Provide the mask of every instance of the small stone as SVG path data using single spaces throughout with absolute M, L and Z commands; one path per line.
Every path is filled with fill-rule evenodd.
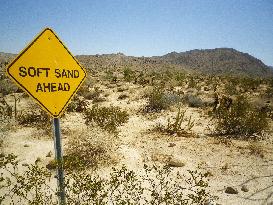
M 230 194 L 238 194 L 238 190 L 235 188 L 231 187 L 227 187 L 225 190 L 225 193 Z
M 177 145 L 174 143 L 169 143 L 168 147 L 173 147 Z
M 168 161 L 168 165 L 171 167 L 184 167 L 185 165 L 185 164 L 182 159 L 180 159 L 177 157 L 170 157 Z
M 205 205 L 221 205 L 215 202 L 210 200 L 206 200 L 204 204 Z
M 52 156 L 52 152 L 51 151 L 47 153 L 49 154 L 46 155 L 46 157 L 51 157 Z
M 209 87 L 205 86 L 204 87 L 204 91 L 209 91 L 210 90 Z
M 22 166 L 27 167 L 29 165 L 26 163 L 22 163 Z
M 24 147 L 29 147 L 29 145 L 27 144 L 25 144 Z
M 244 192 L 248 192 L 249 190 L 247 186 L 245 185 L 244 184 L 241 188 L 242 191 Z
M 39 157 L 37 157 L 36 161 L 35 159 L 35 164 L 39 163 L 40 161 L 41 163 L 41 158 Z

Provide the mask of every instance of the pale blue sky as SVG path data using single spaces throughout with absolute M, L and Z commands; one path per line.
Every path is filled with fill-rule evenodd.
M 127 55 L 140 56 L 149 56 L 162 55 L 174 51 L 180 52 L 195 49 L 223 47 L 230 47 L 250 54 L 260 59 L 268 65 L 273 65 L 273 0 L 147 0 L 31 0 L 0 0 L 0 51 L 18 53 L 45 27 L 51 27 L 58 35 L 74 55 L 83 54 L 97 54 L 122 52 Z

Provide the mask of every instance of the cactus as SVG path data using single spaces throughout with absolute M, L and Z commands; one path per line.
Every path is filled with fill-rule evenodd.
M 21 102 L 20 101 L 20 98 L 15 96 L 14 94 L 10 95 L 14 97 L 14 115 L 15 121 L 17 118 L 17 103 Z
M 186 110 L 181 110 L 181 107 L 179 107 L 176 117 L 175 116 L 175 120 L 172 124 L 170 117 L 168 120 L 168 122 L 165 130 L 166 132 L 171 134 L 178 133 L 184 131 L 190 131 L 194 125 L 194 120 L 192 120 L 191 115 L 188 121 L 186 126 L 184 126 L 183 128 L 182 123 L 185 122 L 185 116 Z

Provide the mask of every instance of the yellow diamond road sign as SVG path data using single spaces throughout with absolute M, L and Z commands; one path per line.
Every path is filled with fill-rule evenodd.
M 46 28 L 17 56 L 15 60 L 8 65 L 7 70 L 8 75 L 23 89 L 35 99 L 48 113 L 54 117 L 58 117 L 65 109 L 73 95 L 74 95 L 86 77 L 86 71 L 78 62 L 51 29 Z

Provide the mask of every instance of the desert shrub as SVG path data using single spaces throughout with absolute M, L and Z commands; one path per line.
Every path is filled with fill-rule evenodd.
M 262 80 L 258 78 L 245 78 L 247 77 L 240 79 L 240 87 L 246 92 L 252 90 L 252 91 L 256 90 L 261 83 L 262 83 Z
M 248 146 L 247 147 L 249 150 L 251 155 L 254 155 L 262 158 L 264 157 L 264 153 L 263 146 L 257 141 L 250 141 Z
M 87 109 L 88 103 L 85 99 L 80 97 L 76 95 L 69 104 L 67 108 L 67 111 L 70 112 L 83 112 Z
M 111 70 L 106 70 L 104 73 L 104 79 L 114 83 L 117 82 L 118 79 L 117 78 L 116 74 Z
M 134 79 L 135 75 L 134 71 L 130 68 L 131 67 L 126 66 L 123 71 L 124 80 L 128 82 L 130 82 Z
M 150 80 L 146 73 L 145 73 L 142 71 L 141 71 L 138 76 L 137 79 L 137 83 L 143 86 L 144 86 L 150 83 Z
M 48 135 L 51 131 L 52 125 L 52 120 L 50 116 L 43 110 L 36 106 L 29 110 L 27 111 L 23 111 L 17 116 L 17 120 L 18 124 L 31 127 L 36 127 L 37 129 L 44 130 Z
M 98 128 L 93 128 L 92 130 L 88 130 L 77 134 L 70 138 L 69 139 L 65 146 L 64 165 L 65 169 L 74 170 L 80 170 L 91 169 L 89 168 L 95 169 L 99 166 L 103 166 L 113 164 L 117 161 L 117 156 L 115 152 L 117 148 L 117 138 L 112 135 L 110 135 L 104 131 Z
M 241 135 L 246 136 L 250 136 L 254 137 L 254 134 L 258 135 L 263 133 L 267 129 L 268 125 L 268 120 L 266 117 L 266 113 L 262 112 L 259 110 L 254 108 L 247 100 L 244 96 L 238 96 L 236 100 L 234 100 L 228 108 L 225 104 L 221 104 L 214 112 L 213 117 L 216 121 L 216 125 L 215 129 L 216 133 L 223 135 L 232 135 L 236 136 Z
M 44 168 L 37 165 L 27 165 L 26 170 L 19 172 L 18 167 L 18 160 L 16 156 L 12 154 L 7 155 L 0 155 L 0 167 L 1 171 L 0 182 L 0 204 L 58 204 L 57 199 L 54 193 L 56 190 L 50 188 L 49 184 L 51 177 L 51 173 Z
M 119 100 L 121 100 L 125 99 L 129 97 L 128 94 L 120 94 L 118 97 Z
M 182 72 L 179 72 L 175 73 L 175 80 L 179 82 L 180 82 L 181 86 L 183 83 L 184 80 L 185 82 L 186 74 Z
M 155 86 L 157 87 L 154 87 L 152 92 L 149 94 L 148 99 L 148 103 L 145 108 L 145 111 L 150 112 L 158 112 L 162 110 L 166 109 L 170 106 L 169 105 L 165 97 L 164 93 L 164 89 L 161 87 Z
M 19 94 L 19 96 L 15 94 L 12 94 L 9 96 L 13 97 L 13 102 L 15 103 L 11 105 L 6 102 L 5 97 L 0 97 L 0 120 L 9 120 L 14 117 L 15 121 L 17 119 L 18 111 L 18 104 L 20 101 L 22 95 L 20 96 Z
M 90 100 L 95 100 L 99 98 L 100 98 L 101 90 L 100 91 L 99 87 L 94 87 L 94 89 L 90 90 L 88 89 L 90 88 L 85 88 L 84 90 L 80 90 L 82 91 L 77 93 L 85 98 L 85 99 Z
M 108 177 L 103 178 L 96 174 L 92 174 L 84 172 L 73 172 L 65 177 L 65 182 L 66 198 L 67 204 L 111 204 L 115 205 L 122 204 L 182 204 L 186 205 L 193 204 L 205 204 L 216 201 L 217 197 L 211 195 L 208 191 L 208 173 L 204 174 L 196 171 L 189 171 L 183 175 L 179 172 L 174 172 L 169 166 L 161 167 L 149 167 L 144 164 L 143 172 L 138 174 L 136 172 L 129 170 L 124 166 L 119 169 L 113 169 Z M 57 190 L 48 185 L 51 178 L 51 173 L 44 168 L 37 165 L 28 165 L 25 171 L 19 173 L 17 159 L 14 155 L 0 156 L 0 167 L 6 175 L 5 177 L 1 176 L 0 185 L 0 204 L 6 204 L 10 202 L 14 204 L 58 204 L 57 198 L 58 194 Z
M 264 94 L 265 97 L 269 98 L 273 98 L 273 84 L 272 86 L 268 86 Z
M 87 99 L 89 98 L 86 96 L 88 96 L 90 92 L 89 91 L 89 87 L 86 85 L 82 85 L 77 92 L 78 95 L 81 96 L 85 97 Z
M 239 93 L 238 89 L 237 91 L 237 86 L 235 85 L 231 82 L 226 82 L 224 85 L 224 89 L 226 94 L 231 96 L 234 95 L 238 95 Z
M 197 76 L 188 76 L 187 78 L 187 82 L 188 88 L 196 88 L 198 90 L 202 89 L 201 88 L 199 84 L 199 77 Z
M 18 87 L 8 79 L 4 79 L 0 80 L 0 94 L 1 92 L 4 96 L 9 94 L 14 93 L 18 91 Z
M 168 118 L 168 122 L 166 126 L 161 125 L 157 125 L 156 130 L 158 130 L 165 133 L 171 134 L 171 135 L 175 134 L 178 136 L 188 136 L 193 134 L 189 133 L 190 129 L 191 130 L 194 125 L 194 120 L 190 119 L 192 118 L 186 119 L 185 116 L 186 110 L 182 110 L 180 106 L 174 119 Z
M 148 101 L 146 106 L 145 107 L 144 111 L 149 112 L 158 112 L 162 110 L 168 109 L 171 106 L 179 103 L 183 100 L 181 96 L 178 92 L 172 91 L 165 91 L 163 86 L 155 86 L 152 91 L 148 94 Z
M 196 95 L 191 94 L 187 94 L 184 96 L 184 100 L 183 98 L 184 103 L 188 104 L 189 107 L 202 107 L 203 105 L 203 101 Z
M 183 97 L 182 97 L 181 93 L 173 91 L 167 91 L 169 92 L 164 92 L 164 96 L 163 97 L 169 106 L 171 106 L 182 102 L 183 101 Z
M 117 127 L 125 123 L 129 120 L 129 115 L 126 111 L 122 111 L 119 107 L 109 106 L 111 107 L 99 107 L 98 105 L 94 105 L 91 109 L 87 109 L 85 112 L 85 122 L 86 124 L 90 124 L 91 122 L 95 122 L 97 125 L 106 130 L 109 132 L 115 132 L 117 131 Z
M 5 121 L 11 119 L 13 115 L 13 111 L 12 106 L 11 106 L 6 102 L 5 98 L 0 98 L 1 102 L 0 100 L 0 119 L 1 121 Z

